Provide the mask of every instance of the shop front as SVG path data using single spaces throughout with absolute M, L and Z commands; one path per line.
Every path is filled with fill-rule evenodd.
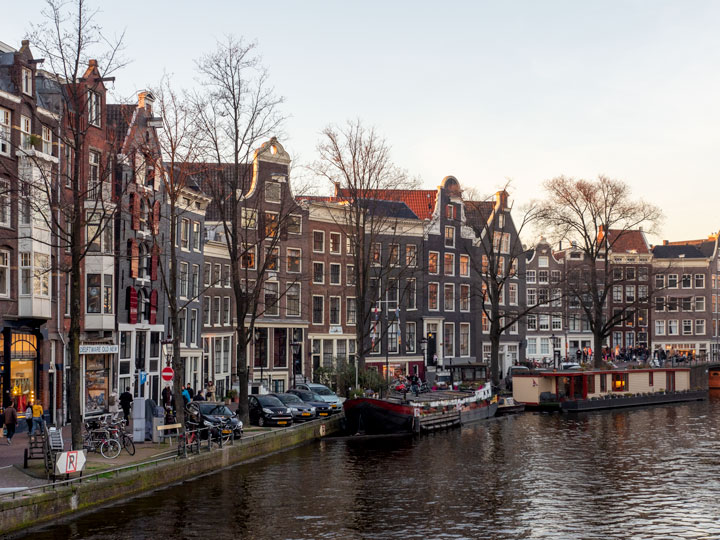
M 84 381 L 84 416 L 92 416 L 107 413 L 109 409 L 108 399 L 112 390 L 111 383 L 111 371 L 114 357 L 118 352 L 118 346 L 113 344 L 82 344 L 79 349 L 82 360 L 83 370 L 85 374 Z
M 0 357 L 3 361 L 1 368 L 0 387 L 3 398 L 3 407 L 12 402 L 21 416 L 28 405 L 33 404 L 38 394 L 40 357 L 38 344 L 42 342 L 42 336 L 37 332 L 28 332 L 14 331 L 10 328 L 5 328 L 0 339 Z

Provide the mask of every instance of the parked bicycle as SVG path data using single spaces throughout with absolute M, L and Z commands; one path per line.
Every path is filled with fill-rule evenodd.
M 119 441 L 111 437 L 109 432 L 106 428 L 100 427 L 95 427 L 93 424 L 86 422 L 86 432 L 83 436 L 83 448 L 90 452 L 100 452 L 102 456 L 108 459 L 114 459 L 121 453 L 121 447 Z
M 106 424 L 106 427 L 109 433 L 110 437 L 116 440 L 120 443 L 121 448 L 126 450 L 128 454 L 132 456 L 135 455 L 136 449 L 131 436 L 126 430 L 126 419 L 109 419 Z
M 186 424 L 186 428 L 183 433 L 179 434 L 178 447 L 178 456 L 186 456 L 188 452 L 193 453 L 199 453 L 200 447 L 199 425 L 189 421 Z

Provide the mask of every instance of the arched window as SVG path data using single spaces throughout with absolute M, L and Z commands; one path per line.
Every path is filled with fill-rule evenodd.
M 147 232 L 149 225 L 149 207 L 145 199 L 141 197 L 140 200 L 140 229 Z

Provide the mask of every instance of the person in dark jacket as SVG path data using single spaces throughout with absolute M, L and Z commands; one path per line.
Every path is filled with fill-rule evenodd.
M 130 408 L 133 401 L 133 397 L 130 392 L 130 388 L 126 387 L 125 391 L 120 395 L 119 399 L 120 405 L 122 409 L 124 414 L 125 420 L 129 422 L 130 417 L 129 416 Z
M 17 424 L 17 412 L 12 403 L 9 403 L 4 412 L 4 422 L 6 427 L 7 435 L 7 444 L 10 445 L 13 437 L 15 433 L 15 429 Z
M 202 390 L 200 390 L 194 395 L 193 400 L 194 401 L 205 401 L 204 396 L 203 398 Z
M 190 397 L 191 402 L 193 398 L 195 394 L 195 393 L 190 383 L 187 383 L 186 388 Z

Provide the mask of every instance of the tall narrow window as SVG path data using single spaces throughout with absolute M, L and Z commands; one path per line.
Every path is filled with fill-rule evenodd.
M 100 286 L 101 274 L 87 274 L 87 305 L 86 312 L 94 314 L 101 313 L 101 293 Z
M 49 127 L 43 126 L 42 131 L 42 150 L 44 154 L 52 155 L 52 132 Z
M 341 323 L 340 318 L 340 311 L 341 301 L 340 297 L 329 297 L 330 322 L 331 325 L 338 325 Z
M 10 256 L 9 252 L 4 250 L 0 252 L 0 297 L 6 298 L 10 296 Z
M 11 227 L 11 209 L 10 184 L 5 180 L 0 180 L 0 226 L 7 227 Z
M 88 120 L 91 125 L 98 127 L 100 127 L 101 123 L 101 98 L 99 93 L 92 91 L 88 91 Z
M 112 274 L 104 274 L 103 279 L 103 313 L 108 314 L 113 314 L 113 286 L 114 280 Z
M 28 95 L 32 95 L 32 88 L 33 84 L 32 77 L 32 71 L 27 68 L 22 68 L 22 74 L 21 72 L 22 82 L 22 92 Z
M 33 286 L 35 296 L 48 297 L 50 293 L 50 260 L 49 255 L 40 253 L 34 253 L 34 282 Z
M 89 153 L 88 188 L 88 198 L 96 198 L 100 196 L 99 186 L 100 178 L 100 173 L 99 169 L 100 165 L 100 153 L 91 150 Z
M 286 294 L 286 316 L 300 316 L 301 313 L 300 308 L 300 283 L 294 283 L 289 285 Z
M 278 296 L 279 286 L 277 282 L 265 282 L 264 290 L 265 312 L 265 316 L 275 316 L 279 315 L 279 307 Z
M 10 155 L 11 151 L 11 111 L 0 107 L 0 154 Z
M 24 150 L 28 150 L 32 148 L 31 141 L 31 119 L 28 117 L 23 115 L 21 118 L 20 128 L 21 132 L 21 148 Z

